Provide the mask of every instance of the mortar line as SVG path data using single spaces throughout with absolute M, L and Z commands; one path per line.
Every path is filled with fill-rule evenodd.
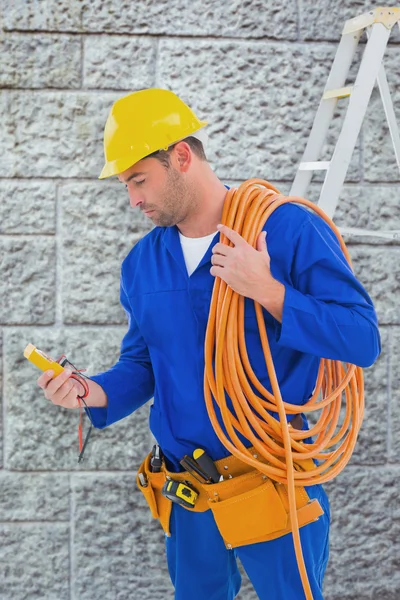
M 74 589 L 74 576 L 75 572 L 74 547 L 75 534 L 74 519 L 74 503 L 72 485 L 72 477 L 70 472 L 69 477 L 69 540 L 69 584 L 70 600 L 75 600 Z
M 58 469 L 54 470 L 41 471 L 35 470 L 12 470 L 8 473 L 20 474 L 41 475 L 46 475 L 69 474 L 72 483 L 73 478 L 77 476 L 88 476 L 110 478 L 114 476 L 128 476 L 130 477 L 136 473 L 140 465 L 141 459 L 137 458 L 137 466 L 131 470 L 106 469 L 96 470 L 97 469 L 76 471 Z M 388 463 L 368 463 L 366 464 L 353 462 L 346 467 L 346 470 L 359 470 L 360 467 L 368 469 L 374 469 L 378 466 L 387 469 L 394 467 L 400 467 L 400 460 Z M 53 521 L 56 522 L 69 523 L 67 519 L 66 521 Z
M 58 176 L 48 176 L 44 177 L 36 176 L 16 176 L 14 177 L 0 176 L 0 183 L 3 181 L 28 181 L 33 183 L 40 182 L 57 182 L 60 186 L 64 185 L 68 185 L 72 183 L 97 183 L 100 185 L 108 185 L 98 181 L 97 177 L 69 177 L 61 178 Z M 347 181 L 343 184 L 346 186 L 354 187 L 358 186 L 369 187 L 377 186 L 390 188 L 400 183 L 400 179 L 391 181 L 392 182 L 378 180 L 374 181 L 364 180 L 363 184 L 359 181 Z M 269 180 L 277 184 L 284 183 L 292 183 L 294 179 L 281 179 L 270 177 Z M 233 183 L 242 183 L 245 179 L 236 179 L 232 177 L 219 175 L 220 179 L 230 180 Z M 118 183 L 109 183 L 110 187 L 114 187 Z M 316 182 L 311 185 L 321 184 L 323 182 Z M 42 235 L 55 235 L 43 233 Z
M 12 233 L 2 232 L 4 233 L 0 233 L 0 238 L 18 238 L 23 237 L 28 238 L 32 238 L 36 239 L 42 237 L 50 238 L 55 237 L 54 233 L 23 233 L 25 232 L 17 233 L 19 232 Z
M 297 0 L 297 4 L 296 2 L 297 8 L 297 39 L 299 43 L 301 40 L 301 20 L 303 7 L 302 4 L 302 0 Z
M 126 330 L 127 324 L 122 323 L 120 324 L 91 323 L 83 323 L 78 323 L 68 324 L 63 323 L 62 326 L 63 329 L 72 329 L 77 327 L 94 328 L 98 328 L 116 330 Z M 5 324 L 1 326 L 6 330 L 25 329 L 28 331 L 36 329 L 42 329 L 52 327 L 54 327 L 54 323 L 52 322 L 47 324 Z
M 18 475 L 23 475 L 25 474 L 41 476 L 42 475 L 67 475 L 71 478 L 76 475 L 98 475 L 100 472 L 106 476 L 110 476 L 114 474 L 119 476 L 124 475 L 131 475 L 137 471 L 136 467 L 130 470 L 122 469 L 105 469 L 103 467 L 101 471 L 99 471 L 94 468 L 92 470 L 88 469 L 84 470 L 75 470 L 58 468 L 54 470 L 48 470 L 30 469 L 26 470 L 22 469 L 11 469 L 6 472 L 11 473 Z M 138 460 L 137 469 L 140 465 L 139 459 Z
M 249 41 L 270 42 L 286 44 L 289 43 L 299 43 L 298 38 L 278 38 L 266 35 L 260 36 L 242 36 L 222 35 L 207 33 L 207 35 L 184 33 L 183 34 L 171 33 L 132 32 L 128 31 L 123 32 L 95 31 L 82 31 L 65 30 L 63 31 L 50 29 L 46 30 L 13 28 L 11 29 L 3 30 L 3 35 L 39 36 L 69 36 L 74 37 L 83 36 L 92 37 L 127 37 L 131 38 L 138 37 L 142 38 L 145 37 L 152 38 L 161 36 L 166 39 L 204 40 L 205 41 L 211 40 L 234 41 L 238 40 L 244 42 Z M 340 31 L 338 27 L 338 34 L 336 39 L 303 39 L 299 41 L 303 45 L 307 45 L 328 44 L 338 46 L 340 39 Z M 400 42 L 389 38 L 388 46 L 394 48 L 399 48 Z M 366 41 L 360 41 L 360 45 L 366 46 Z
M 3 465 L 1 469 L 6 470 L 6 408 L 5 385 L 5 335 L 4 328 L 2 328 L 2 455 L 3 459 L 2 461 Z
M 388 461 L 390 464 L 392 445 L 392 434 L 391 427 L 392 411 L 391 407 L 392 399 L 392 363 L 393 341 L 393 333 L 391 328 L 389 328 L 388 333 L 388 345 L 387 368 L 387 451 Z
M 30 94 L 35 93 L 72 93 L 80 94 L 83 93 L 90 93 L 94 95 L 104 95 L 104 93 L 112 93 L 129 91 L 132 92 L 132 88 L 124 88 L 120 87 L 112 88 L 108 87 L 100 88 L 92 88 L 88 87 L 83 89 L 82 88 L 62 87 L 57 86 L 49 87 L 44 86 L 40 87 L 23 87 L 3 85 L 0 89 L 9 92 L 26 92 Z
M 126 324 L 124 323 L 119 324 L 89 323 L 82 322 L 80 323 L 63 323 L 62 326 L 63 330 L 70 330 L 78 328 L 89 329 L 95 330 L 100 328 L 106 331 L 111 330 L 120 331 L 122 335 L 126 330 Z M 60 328 L 60 325 L 56 325 L 52 322 L 47 324 L 2 324 L 1 326 L 4 331 L 14 331 L 18 329 L 29 331 L 33 330 L 50 328 L 55 326 Z M 370 248 L 376 250 L 390 249 L 391 250 L 398 250 L 399 245 L 390 244 L 374 245 L 363 243 L 350 242 L 346 244 L 348 248 L 355 247 L 359 248 L 361 247 Z M 391 325 L 399 327 L 400 323 L 388 323 L 384 322 L 380 323 L 380 327 L 387 327 Z M 4 376 L 4 365 L 3 367 L 3 378 Z
M 85 88 L 84 83 L 84 53 L 85 49 L 84 44 L 84 36 L 81 36 L 80 43 L 81 51 L 80 70 L 80 74 L 81 84 L 80 89 L 84 89 Z
M 360 184 L 363 185 L 365 184 L 364 163 L 364 140 L 365 142 L 364 135 L 364 125 L 363 123 L 360 130 L 359 139 L 359 168 L 360 180 Z
M 54 326 L 56 329 L 62 327 L 63 314 L 62 305 L 62 275 L 61 277 L 63 263 L 62 252 L 62 239 L 61 235 L 62 227 L 62 219 L 58 185 L 56 183 L 55 190 L 55 209 L 56 213 L 55 242 L 56 247 L 55 258 L 55 319 Z
M 120 330 L 122 334 L 126 331 L 127 324 L 112 324 L 114 325 L 99 323 L 77 323 L 73 324 L 63 324 L 61 329 L 66 330 L 77 328 L 94 329 L 101 329 L 105 331 L 112 330 Z M 54 327 L 54 323 L 50 323 L 45 325 L 40 324 L 26 325 L 15 324 L 1 325 L 3 329 L 13 331 L 17 329 L 22 329 L 28 331 L 47 328 Z M 400 248 L 399 246 L 389 245 L 375 246 L 377 245 L 372 246 L 369 244 L 363 244 L 347 243 L 347 247 L 357 246 L 358 249 L 361 246 L 382 250 L 387 250 L 388 248 L 392 250 Z M 380 327 L 389 326 L 393 323 L 385 322 L 381 322 Z M 393 326 L 400 326 L 400 323 L 394 323 Z
M 56 36 L 60 37 L 64 36 L 81 37 L 103 37 L 149 38 L 158 38 L 188 41 L 195 40 L 207 42 L 211 40 L 234 42 L 236 41 L 244 43 L 249 42 L 256 42 L 261 43 L 270 42 L 276 44 L 300 44 L 305 46 L 326 44 L 328 45 L 337 46 L 340 40 L 340 33 L 336 40 L 330 39 L 313 39 L 300 41 L 296 38 L 278 38 L 266 35 L 256 36 L 249 35 L 245 36 L 221 35 L 209 33 L 205 34 L 174 33 L 146 32 L 110 32 L 100 31 L 96 32 L 90 31 L 59 31 L 50 29 L 48 30 L 33 30 L 14 29 L 5 31 L 5 35 L 20 35 L 21 37 L 30 36 Z M 400 43 L 391 42 L 391 46 L 398 47 Z
M 50 520 L 32 520 L 26 519 L 28 520 L 13 520 L 7 519 L 9 520 L 0 520 L 0 525 L 7 524 L 5 525 L 17 526 L 45 524 L 50 525 L 64 525 L 69 523 L 69 521 L 57 520 L 52 521 Z
M 158 37 L 156 41 L 155 47 L 154 64 L 154 85 L 157 89 L 159 86 L 159 65 L 160 45 L 160 37 Z

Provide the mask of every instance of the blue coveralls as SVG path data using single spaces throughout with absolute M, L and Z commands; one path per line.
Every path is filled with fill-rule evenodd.
M 156 227 L 136 244 L 122 263 L 120 299 L 129 319 L 129 329 L 122 341 L 120 359 L 111 369 L 90 378 L 102 386 L 108 397 L 108 408 L 90 408 L 94 426 L 103 428 L 129 415 L 154 396 L 150 414 L 150 427 L 166 458 L 166 466 L 173 471 L 183 471 L 179 461 L 185 454 L 192 455 L 194 448 L 202 447 L 215 461 L 229 454 L 217 437 L 209 420 L 203 395 L 204 342 L 214 278 L 210 273 L 212 248 L 219 240 L 218 232 L 197 268 L 189 278 L 184 260 L 177 227 Z M 290 204 L 277 208 L 265 225 L 272 275 L 286 287 L 282 324 L 264 310 L 264 314 L 271 351 L 283 399 L 288 403 L 302 404 L 312 395 L 321 357 L 348 362 L 365 368 L 373 364 L 380 352 L 380 340 L 376 314 L 370 297 L 352 273 L 334 234 L 321 218 L 298 205 Z M 261 600 L 302 600 L 304 596 L 290 534 L 274 540 L 227 550 L 217 529 L 211 511 L 196 513 L 174 504 L 171 517 L 171 537 L 166 537 L 167 560 L 176 600 L 230 600 L 239 592 L 240 578 L 235 557 L 239 557 Z M 321 485 L 307 487 L 309 495 L 318 499 L 325 513 L 318 521 L 301 528 L 302 546 L 314 600 L 322 600 L 322 581 L 328 557 L 329 502 Z M 246 342 L 250 361 L 257 377 L 267 389 L 271 390 L 259 337 L 253 302 L 246 298 L 245 309 Z M 241 437 L 247 447 L 250 442 Z

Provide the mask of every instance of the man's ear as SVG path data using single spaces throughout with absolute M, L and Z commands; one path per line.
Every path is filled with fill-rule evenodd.
M 192 161 L 192 152 L 190 146 L 185 141 L 181 141 L 176 144 L 174 148 L 174 154 L 180 170 L 182 172 L 186 172 L 189 168 Z

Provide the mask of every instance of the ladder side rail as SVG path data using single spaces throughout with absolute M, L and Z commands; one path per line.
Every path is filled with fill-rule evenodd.
M 328 100 L 321 99 L 306 147 L 302 157 L 301 162 L 312 162 L 317 161 L 321 152 L 337 103 L 337 98 L 333 98 Z M 324 91 L 343 87 L 347 77 L 362 31 L 358 32 L 342 35 L 331 69 Z M 289 194 L 303 197 L 305 195 L 312 177 L 312 172 L 298 169 Z
M 388 123 L 390 135 L 392 140 L 396 159 L 399 170 L 400 172 L 400 137 L 399 130 L 395 114 L 385 70 L 383 65 L 378 75 L 378 84 L 386 117 Z
M 399 130 L 388 83 L 385 69 L 383 63 L 379 72 L 377 80 L 380 93 L 392 141 L 397 164 L 400 172 L 400 137 Z M 368 27 L 366 32 L 369 39 L 370 34 L 370 27 Z M 398 26 L 400 31 L 400 21 L 397 22 Z
M 378 76 L 390 32 L 382 23 L 373 23 L 370 37 L 366 45 L 356 80 L 336 146 L 331 160 L 331 164 L 324 181 L 318 204 L 331 219 L 335 211 L 348 168 L 374 86 Z

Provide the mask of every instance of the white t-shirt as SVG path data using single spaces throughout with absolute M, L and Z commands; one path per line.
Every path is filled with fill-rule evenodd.
M 207 250 L 217 232 L 211 234 L 207 236 L 198 238 L 190 238 L 183 236 L 179 231 L 179 235 L 185 262 L 189 277 L 197 267 Z

